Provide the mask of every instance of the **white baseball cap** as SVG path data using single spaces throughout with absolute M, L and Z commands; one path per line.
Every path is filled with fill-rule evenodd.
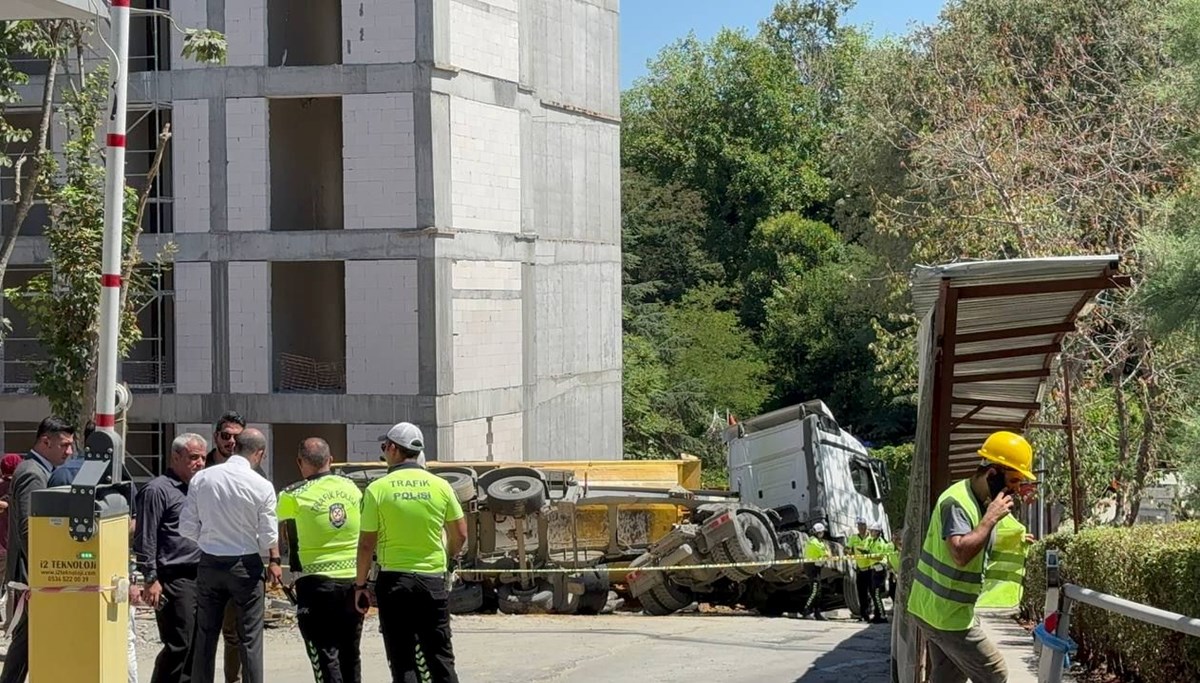
M 379 437 L 379 442 L 390 441 L 408 450 L 416 452 L 423 452 L 424 448 L 423 432 L 414 424 L 407 422 L 401 422 L 390 428 L 386 435 Z
M 856 518 L 856 524 L 861 525 L 865 525 L 868 521 L 863 517 L 860 516 Z
M 819 533 L 825 531 L 825 526 L 822 522 L 818 522 L 812 525 L 811 529 L 813 533 Z

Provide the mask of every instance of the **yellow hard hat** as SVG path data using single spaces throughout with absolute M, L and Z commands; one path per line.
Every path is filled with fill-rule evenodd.
M 990 435 L 978 453 L 982 457 L 986 460 L 1016 471 L 1026 479 L 1031 481 L 1035 479 L 1032 469 L 1033 450 L 1031 446 L 1025 438 L 1018 434 L 1006 431 L 999 431 Z

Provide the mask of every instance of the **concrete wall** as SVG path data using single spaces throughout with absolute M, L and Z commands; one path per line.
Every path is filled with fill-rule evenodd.
M 453 97 L 450 102 L 450 126 L 451 202 L 454 227 L 459 229 L 515 233 L 521 230 L 521 153 L 520 114 L 516 110 Z
M 348 261 L 345 265 L 346 322 L 345 326 L 347 394 L 415 394 L 419 392 L 420 357 L 419 350 L 417 265 L 415 261 L 380 260 L 376 261 Z
M 174 230 L 180 233 L 210 231 L 210 216 L 209 115 L 210 109 L 208 100 L 183 100 L 173 103 L 172 119 L 172 136 L 169 149 L 172 159 L 174 194 Z
M 231 66 L 265 66 L 267 51 L 267 0 L 234 0 L 225 2 L 225 35 L 228 45 L 227 64 Z
M 182 28 L 208 29 L 207 12 L 207 0 L 174 0 L 171 4 L 171 16 Z M 170 63 L 173 70 L 196 68 L 203 68 L 202 64 L 181 57 L 185 35 L 179 31 L 171 30 L 170 34 L 171 52 Z
M 461 69 L 510 81 L 517 81 L 519 74 L 519 54 L 517 0 L 449 0 L 450 44 L 450 59 L 452 64 Z
M 211 266 L 207 263 L 185 263 L 174 265 L 175 291 L 175 335 L 176 391 L 180 393 L 206 394 L 213 391 L 213 355 Z
M 414 61 L 416 52 L 416 0 L 342 0 L 342 30 L 343 36 L 342 63 L 347 64 L 379 64 L 409 62 Z
M 269 203 L 268 104 L 264 97 L 226 100 L 227 207 L 228 227 L 234 231 L 257 231 L 270 229 Z
M 417 227 L 416 205 L 417 193 L 413 97 L 411 93 L 345 96 L 342 106 L 343 118 L 342 127 L 344 143 L 342 147 L 345 206 L 344 226 L 349 229 L 408 229 Z
M 270 263 L 259 262 L 232 262 L 228 263 L 229 329 L 228 345 L 230 375 L 229 379 L 230 391 L 234 393 L 261 394 L 270 392 L 270 352 L 271 346 L 269 325 L 271 320 Z

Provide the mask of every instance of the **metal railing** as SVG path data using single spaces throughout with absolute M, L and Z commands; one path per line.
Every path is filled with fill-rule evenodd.
M 1195 637 L 1200 637 L 1200 620 L 1074 585 L 1062 583 L 1057 551 L 1049 550 L 1047 554 L 1047 576 L 1046 618 L 1057 612 L 1058 616 L 1053 636 L 1061 643 L 1069 643 L 1071 615 L 1076 602 Z M 1065 647 L 1042 646 L 1039 662 L 1039 682 L 1044 683 L 1062 683 L 1067 651 Z

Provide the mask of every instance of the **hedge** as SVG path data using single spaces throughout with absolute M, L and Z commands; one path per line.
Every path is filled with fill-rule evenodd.
M 1192 617 L 1200 617 L 1200 521 L 1176 524 L 1093 528 L 1074 534 L 1054 534 L 1034 545 L 1027 557 L 1025 587 L 1021 608 L 1024 618 L 1041 621 L 1045 598 L 1045 549 L 1057 547 L 1065 580 L 1084 587 Z M 1101 669 L 1122 676 L 1124 680 L 1145 682 L 1200 681 L 1200 639 L 1079 604 L 1072 611 L 1071 636 L 1080 646 L 1079 659 L 1093 669 Z

